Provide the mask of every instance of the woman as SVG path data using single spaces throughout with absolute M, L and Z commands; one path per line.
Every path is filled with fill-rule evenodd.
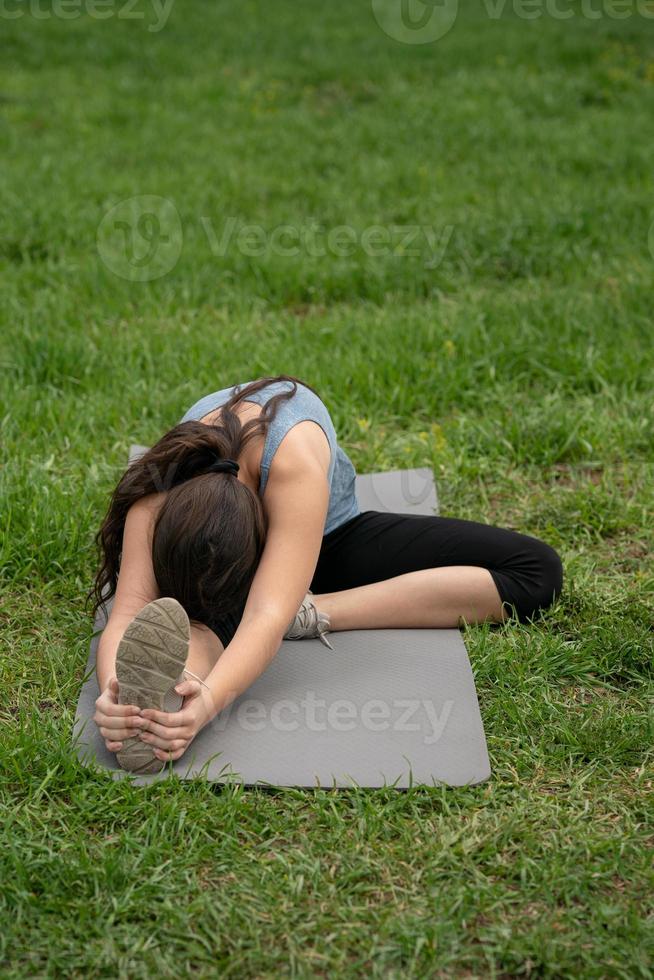
M 339 444 L 327 409 L 313 388 L 294 377 L 280 375 L 222 389 L 199 400 L 159 442 L 129 467 L 118 484 L 97 538 L 104 559 L 91 593 L 96 607 L 113 595 L 115 600 L 98 648 L 97 669 L 100 692 L 94 718 L 108 747 L 126 770 L 156 772 L 168 759 L 179 759 L 200 729 L 256 680 L 274 656 L 284 638 L 318 637 L 328 646 L 327 631 L 379 628 L 452 628 L 464 622 L 501 622 L 514 614 L 522 623 L 553 602 L 562 587 L 562 564 L 556 552 L 541 540 L 509 530 L 454 518 L 359 511 L 355 493 L 355 469 Z

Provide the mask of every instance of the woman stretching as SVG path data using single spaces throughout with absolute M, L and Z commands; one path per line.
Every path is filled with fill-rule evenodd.
M 100 692 L 94 717 L 106 744 L 125 770 L 155 773 L 169 760 L 179 759 L 202 727 L 251 685 L 270 663 L 284 638 L 318 637 L 328 646 L 327 631 L 384 628 L 453 628 L 462 623 L 501 622 L 514 614 L 522 623 L 552 603 L 562 588 L 562 564 L 555 550 L 535 537 L 467 520 L 358 510 L 353 465 L 339 444 L 328 410 L 312 387 L 286 374 L 225 388 L 201 399 L 154 446 L 128 468 L 118 484 L 97 537 L 103 560 L 91 593 L 96 609 L 113 596 L 113 605 L 98 647 L 97 672 Z

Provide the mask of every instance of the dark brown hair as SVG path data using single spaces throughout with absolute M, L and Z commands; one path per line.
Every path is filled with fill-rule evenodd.
M 245 602 L 263 550 L 267 528 L 261 500 L 251 489 L 228 473 L 209 471 L 216 459 L 238 459 L 246 444 L 256 435 L 265 435 L 281 401 L 294 397 L 298 384 L 317 391 L 293 376 L 279 375 L 236 387 L 232 395 L 221 408 L 221 423 L 211 425 L 192 420 L 177 424 L 140 458 L 130 464 L 113 492 L 106 516 L 95 538 L 102 562 L 86 601 L 93 601 L 94 612 L 116 592 L 125 523 L 129 508 L 140 499 L 157 492 L 167 491 L 154 523 L 152 543 L 153 570 L 161 596 L 171 596 L 180 602 L 193 622 L 205 623 L 240 609 Z M 293 387 L 270 398 L 259 416 L 243 424 L 233 409 L 236 404 L 272 382 L 291 382 Z

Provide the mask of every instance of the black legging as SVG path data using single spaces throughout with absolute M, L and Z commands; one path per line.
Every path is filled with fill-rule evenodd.
M 310 588 L 315 594 L 340 591 L 384 580 L 417 570 L 456 565 L 481 566 L 490 572 L 502 601 L 515 608 L 519 621 L 524 622 L 552 603 L 561 591 L 563 578 L 561 559 L 553 548 L 539 539 L 512 530 L 456 518 L 399 514 L 369 510 L 359 514 L 323 537 L 320 554 Z M 210 624 L 225 646 L 232 638 L 242 615 L 229 616 Z

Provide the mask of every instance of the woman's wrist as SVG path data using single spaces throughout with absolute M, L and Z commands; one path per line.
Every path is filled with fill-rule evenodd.
M 198 696 L 193 702 L 196 714 L 197 731 L 199 731 L 212 721 L 218 713 L 212 693 L 208 688 L 202 687 Z

